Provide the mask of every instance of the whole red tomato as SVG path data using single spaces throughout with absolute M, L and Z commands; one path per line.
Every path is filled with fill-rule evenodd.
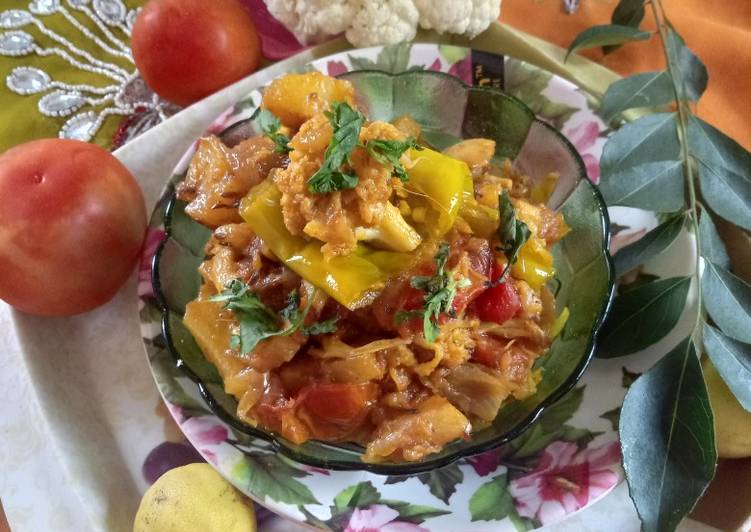
M 72 140 L 44 139 L 17 146 L 0 155 L 0 298 L 20 310 L 40 315 L 68 315 L 87 311 L 108 301 L 129 276 L 138 257 L 146 226 L 146 214 L 142 193 L 128 170 L 106 150 L 90 144 Z
M 132 33 L 132 48 L 136 65 L 147 83 L 160 96 L 179 105 L 191 104 L 244 77 L 256 70 L 260 60 L 260 41 L 252 20 L 237 0 L 150 0 L 137 17 Z

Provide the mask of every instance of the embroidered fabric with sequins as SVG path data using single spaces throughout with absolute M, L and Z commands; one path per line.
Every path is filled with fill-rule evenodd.
M 23 65 L 13 68 L 6 78 L 8 90 L 23 96 L 40 95 L 37 108 L 44 116 L 68 118 L 59 129 L 59 137 L 87 141 L 94 137 L 106 118 L 112 115 L 130 116 L 125 141 L 153 126 L 178 110 L 174 105 L 162 100 L 148 88 L 139 75 L 134 63 L 128 42 L 138 9 L 128 9 L 122 0 L 64 0 L 32 0 L 26 9 L 11 9 L 0 12 L 0 55 L 21 58 L 34 54 L 38 56 L 55 56 L 69 65 L 70 69 L 96 74 L 105 82 L 101 85 L 69 83 L 62 79 L 55 79 L 47 72 L 35 66 Z M 45 18 L 54 14 L 62 15 L 67 23 L 82 39 L 96 46 L 97 56 L 84 50 L 45 24 Z M 33 27 L 53 45 L 41 44 L 29 31 Z M 108 56 L 120 61 L 107 61 Z

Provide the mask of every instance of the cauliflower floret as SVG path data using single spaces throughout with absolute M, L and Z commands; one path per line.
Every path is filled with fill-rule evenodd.
M 472 12 L 473 0 L 413 0 L 419 12 L 419 23 L 422 28 L 435 30 L 440 33 L 448 32 L 457 33 L 464 33 L 469 23 L 469 19 Z
M 466 34 L 471 38 L 475 36 L 486 29 L 492 21 L 497 19 L 500 13 L 500 1 L 496 0 L 413 0 L 420 17 L 419 22 L 421 27 L 427 29 L 433 29 L 440 33 L 450 32 L 448 33 Z
M 419 244 L 420 237 L 401 217 L 398 209 L 386 207 L 393 191 L 392 168 L 375 160 L 362 148 L 356 148 L 350 158 L 350 165 L 359 178 L 357 187 L 322 195 L 309 192 L 306 181 L 321 167 L 332 132 L 330 122 L 323 113 L 318 113 L 302 125 L 299 131 L 291 140 L 290 162 L 287 168 L 275 173 L 273 179 L 282 194 L 281 204 L 285 225 L 293 235 L 307 235 L 325 243 L 321 249 L 326 257 L 349 254 L 356 246 L 358 238 L 372 240 L 390 249 L 410 251 Z M 358 140 L 363 144 L 372 139 L 396 140 L 404 137 L 392 124 L 376 121 L 363 126 Z M 367 232 L 368 228 L 376 228 L 375 232 Z
M 387 45 L 411 40 L 415 37 L 418 20 L 418 12 L 412 0 L 363 0 L 352 3 L 358 6 L 350 27 L 346 32 L 346 38 L 355 46 L 364 47 L 382 44 Z
M 474 0 L 472 10 L 467 28 L 464 33 L 470 38 L 473 38 L 488 28 L 490 24 L 500 16 L 501 4 L 501 0 Z
M 361 47 L 395 44 L 412 40 L 415 36 L 418 23 L 424 28 L 445 32 L 465 34 L 472 38 L 486 29 L 499 15 L 501 0 L 265 0 L 269 12 L 286 26 L 302 43 L 306 44 L 322 40 L 326 37 L 345 32 L 346 37 L 353 45 Z
M 359 1 L 345 0 L 265 0 L 268 11 L 291 31 L 301 43 L 308 44 L 323 40 L 329 36 L 338 34 L 343 32 L 349 27 Z

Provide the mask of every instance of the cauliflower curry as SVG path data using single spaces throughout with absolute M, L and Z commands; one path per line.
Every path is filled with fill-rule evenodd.
M 494 163 L 495 143 L 485 138 L 467 139 L 439 153 L 421 139 L 419 125 L 406 115 L 390 123 L 369 120 L 358 110 L 351 84 L 316 73 L 282 76 L 266 89 L 257 121 L 264 133 L 229 148 L 216 137 L 202 138 L 178 194 L 191 218 L 213 230 L 200 271 L 204 282 L 197 298 L 188 304 L 184 320 L 208 359 L 219 369 L 226 391 L 238 399 L 237 415 L 245 422 L 276 433 L 297 444 L 313 439 L 363 444 L 365 462 L 416 461 L 490 424 L 503 404 L 534 394 L 541 375 L 534 362 L 545 353 L 568 313 L 556 318 L 554 299 L 546 284 L 555 275 L 550 249 L 568 230 L 562 216 L 544 206 L 557 181 L 553 174 L 536 186 L 509 163 Z

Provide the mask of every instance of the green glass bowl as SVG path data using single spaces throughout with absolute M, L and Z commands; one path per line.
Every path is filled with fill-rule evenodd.
M 185 204 L 171 196 L 165 212 L 166 239 L 153 257 L 152 280 L 156 296 L 163 313 L 163 335 L 178 367 L 196 383 L 205 402 L 218 417 L 237 430 L 272 443 L 279 451 L 295 461 L 319 467 L 340 470 L 365 470 L 379 474 L 400 475 L 413 474 L 444 466 L 458 459 L 497 447 L 517 437 L 536 420 L 543 410 L 569 391 L 581 377 L 594 353 L 596 336 L 608 310 L 614 287 L 613 265 L 608 252 L 609 220 L 603 198 L 587 178 L 581 158 L 569 141 L 555 129 L 539 119 L 519 100 L 496 89 L 468 86 L 453 76 L 433 71 L 410 71 L 394 75 L 375 71 L 356 71 L 340 76 L 354 85 L 363 108 L 371 119 L 388 121 L 408 113 L 422 126 L 424 137 L 439 150 L 464 138 L 483 137 L 495 140 L 498 160 L 509 158 L 523 172 L 536 181 L 553 171 L 561 175 L 548 206 L 562 211 L 572 231 L 553 249 L 559 282 L 556 298 L 558 310 L 569 307 L 570 318 L 548 352 L 539 362 L 543 367 L 543 377 L 535 394 L 521 401 L 513 401 L 502 408 L 491 426 L 472 434 L 471 441 L 456 441 L 419 462 L 369 464 L 361 461 L 362 447 L 352 444 L 334 444 L 317 441 L 296 445 L 273 433 L 248 425 L 235 416 L 237 401 L 224 392 L 221 380 L 215 368 L 207 362 L 182 320 L 186 304 L 196 297 L 201 281 L 197 268 L 204 257 L 204 246 L 210 235 L 209 230 L 187 217 L 184 212 Z M 220 135 L 229 147 L 260 131 L 254 117 L 233 125 Z

